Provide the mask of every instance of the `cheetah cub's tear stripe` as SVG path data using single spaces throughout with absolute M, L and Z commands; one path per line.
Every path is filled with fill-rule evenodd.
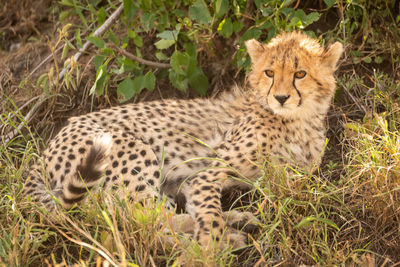
M 111 190 L 128 194 L 133 201 L 152 199 L 160 194 L 168 196 L 172 203 L 183 200 L 194 224 L 193 236 L 203 247 L 208 247 L 213 240 L 223 240 L 224 227 L 236 225 L 230 216 L 224 216 L 221 206 L 221 192 L 233 186 L 245 186 L 262 175 L 262 170 L 255 163 L 262 165 L 267 160 L 278 167 L 291 165 L 308 169 L 319 165 L 325 141 L 325 118 L 336 87 L 334 73 L 343 50 L 342 44 L 337 42 L 324 48 L 315 40 L 299 32 L 281 34 L 265 44 L 252 39 L 245 43 L 252 62 L 251 71 L 248 76 L 249 87 L 223 94 L 219 98 L 184 100 L 169 99 L 114 107 L 71 118 L 68 123 L 50 142 L 42 157 L 32 168 L 24 186 L 24 193 L 34 201 L 42 203 L 51 211 L 56 207 L 54 196 L 66 210 L 81 202 L 87 195 L 87 190 Z M 249 215 L 235 214 L 235 223 L 248 221 Z M 231 177 L 246 178 L 247 184 Z M 235 239 L 238 235 L 231 235 L 227 238 Z

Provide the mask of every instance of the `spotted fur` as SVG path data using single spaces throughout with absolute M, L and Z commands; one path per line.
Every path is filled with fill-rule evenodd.
M 164 100 L 115 107 L 72 118 L 50 143 L 43 155 L 43 167 L 38 163 L 33 168 L 25 185 L 24 193 L 36 201 L 44 203 L 49 208 L 53 206 L 52 195 L 58 198 L 64 207 L 68 208 L 84 199 L 86 191 L 100 186 L 101 190 L 124 187 L 132 199 L 139 201 L 162 193 L 173 199 L 182 193 L 186 199 L 186 209 L 195 222 L 194 235 L 201 245 L 208 246 L 212 235 L 218 240 L 223 232 L 225 223 L 223 218 L 220 199 L 222 190 L 237 183 L 231 176 L 244 176 L 251 180 L 260 176 L 261 172 L 255 163 L 261 163 L 266 159 L 276 164 L 290 164 L 308 168 L 319 164 L 325 140 L 325 129 L 324 122 L 335 88 L 335 80 L 333 74 L 342 51 L 342 46 L 339 42 L 323 49 L 317 41 L 301 33 L 293 32 L 280 35 L 266 44 L 261 44 L 255 40 L 246 41 L 246 46 L 252 61 L 252 70 L 248 77 L 250 87 L 237 93 L 228 93 L 216 99 Z M 41 168 L 45 169 L 45 174 L 41 175 Z

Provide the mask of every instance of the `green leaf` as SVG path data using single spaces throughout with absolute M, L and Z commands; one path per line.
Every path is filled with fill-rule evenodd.
M 63 0 L 59 2 L 59 4 L 71 7 L 75 7 L 75 4 L 70 0 Z
M 229 5 L 229 1 L 227 0 L 217 0 L 215 3 L 215 12 L 218 18 L 222 16 L 228 11 Z
M 212 18 L 205 2 L 203 1 L 205 0 L 196 0 L 196 2 L 192 5 L 189 8 L 189 18 L 199 23 L 200 24 L 207 24 L 211 22 Z
M 209 85 L 208 79 L 200 68 L 196 68 L 196 70 L 188 77 L 189 83 L 190 86 L 199 94 L 203 96 L 204 96 L 208 89 Z
M 182 75 L 180 75 L 177 73 L 171 68 L 170 70 L 169 68 L 169 79 L 172 85 L 176 87 L 177 89 L 181 91 L 186 92 L 188 85 L 188 80 Z
M 75 33 L 76 44 L 78 48 L 82 48 L 83 47 L 81 37 L 80 28 L 77 28 L 76 32 Z
M 128 36 L 132 39 L 136 37 L 137 36 L 136 32 L 130 29 L 128 31 Z
M 153 91 L 155 87 L 155 84 L 156 80 L 155 76 L 151 70 L 147 72 L 144 77 L 144 88 L 146 88 L 151 91 Z
M 105 22 L 107 15 L 107 14 L 104 7 L 102 7 L 98 10 L 97 15 L 97 20 L 99 25 L 101 25 Z
M 254 1 L 257 8 L 258 9 L 259 9 L 263 6 L 261 5 L 265 2 L 262 0 L 256 0 Z
M 99 97 L 100 96 L 104 93 L 104 88 L 109 77 L 108 73 L 107 72 L 107 66 L 111 58 L 107 58 L 104 63 L 99 66 L 97 70 L 95 83 L 93 85 L 90 90 L 89 95 L 92 95 L 95 91 Z
M 59 20 L 60 22 L 64 21 L 68 16 L 69 18 L 69 16 L 71 12 L 72 11 L 68 10 L 66 11 L 62 11 L 59 15 Z
M 137 35 L 135 31 L 131 30 L 128 31 L 128 36 L 133 40 L 134 44 L 138 47 L 142 47 L 143 43 L 143 41 L 141 37 Z
M 336 0 L 324 0 L 325 3 L 328 7 L 329 8 L 333 6 L 336 2 Z
M 154 44 L 156 47 L 156 48 L 161 50 L 164 49 L 168 48 L 174 44 L 175 44 L 175 40 L 168 40 L 162 39 L 158 41 Z
M 100 37 L 94 36 L 90 36 L 86 38 L 88 39 L 87 40 L 92 43 L 97 47 L 101 49 L 105 47 L 105 44 L 104 39 L 103 41 Z
M 143 45 L 143 40 L 140 36 L 136 36 L 133 40 L 134 44 L 138 47 L 142 47 Z
M 139 63 L 136 61 L 130 60 L 132 59 L 127 58 L 123 57 L 125 58 L 121 58 L 121 60 L 119 62 L 121 66 L 124 70 L 125 71 L 131 71 L 139 69 Z
M 135 7 L 133 1 L 134 0 L 123 0 L 124 8 L 124 15 L 129 19 L 134 19 L 135 14 L 136 12 Z
M 371 57 L 366 57 L 362 59 L 364 60 L 363 61 L 366 63 L 371 63 L 372 61 Z
M 190 62 L 190 58 L 186 53 L 178 52 L 180 51 L 175 51 L 171 57 L 170 62 L 172 69 L 178 74 L 182 75 L 186 75 L 187 71 Z
M 145 79 L 143 75 L 142 75 L 135 77 L 133 80 L 133 87 L 137 93 L 140 93 L 145 87 Z
M 155 12 L 144 12 L 140 17 L 141 24 L 142 28 L 144 31 L 148 31 L 152 30 L 155 26 L 156 16 Z
M 118 37 L 111 31 L 110 31 L 108 35 L 108 39 L 110 39 L 114 44 L 118 46 L 120 45 L 120 41 Z
M 124 102 L 125 102 L 133 97 L 137 92 L 135 87 L 134 86 L 133 80 L 128 77 L 127 77 L 120 83 L 119 84 L 117 88 L 117 93 L 118 99 L 121 103 Z
M 167 40 L 177 40 L 177 37 L 179 33 L 179 31 L 177 30 L 169 31 L 171 30 L 166 30 L 156 35 L 159 38 Z
M 168 58 L 165 54 L 160 51 L 157 51 L 155 54 L 156 58 L 159 60 L 164 61 L 162 60 L 167 60 Z
M 383 58 L 380 56 L 376 56 L 374 59 L 375 63 L 380 64 L 383 62 Z
M 131 72 L 139 69 L 139 64 L 137 61 L 133 61 L 132 59 L 124 57 L 118 57 L 117 60 L 117 65 L 121 67 L 119 71 L 121 72 L 119 73 L 127 72 Z
M 240 21 L 234 21 L 233 24 L 233 30 L 236 34 L 237 33 L 241 31 L 243 27 L 243 23 Z
M 96 55 L 94 58 L 93 62 L 95 66 L 96 71 L 98 70 L 105 60 L 105 56 L 101 55 Z
M 69 48 L 68 44 L 65 44 L 63 48 L 62 55 L 61 54 L 61 58 L 63 61 L 66 57 L 68 53 Z
M 87 21 L 85 17 L 82 12 L 83 11 L 77 8 L 75 8 L 75 10 L 83 23 L 84 23 L 86 28 L 89 27 L 87 23 Z
M 90 95 L 94 94 L 95 91 L 99 97 L 100 96 L 103 94 L 104 90 L 105 82 L 107 77 L 106 68 L 106 63 L 102 65 L 97 72 L 95 82 L 91 88 L 89 94 Z
M 222 20 L 217 29 L 218 33 L 226 38 L 228 38 L 232 35 L 233 31 L 233 25 L 230 18 L 229 18 Z
M 332 221 L 328 219 L 311 216 L 304 218 L 294 227 L 296 228 L 300 227 L 304 227 L 310 225 L 315 221 L 320 222 L 326 224 L 339 231 L 340 230 L 338 226 Z
M 306 20 L 307 25 L 312 24 L 314 22 L 318 21 L 321 15 L 320 13 L 316 12 L 311 12 L 311 13 L 307 15 Z
M 46 96 L 48 96 L 50 95 L 48 82 L 49 78 L 48 80 L 48 74 L 47 73 L 43 74 L 38 78 L 36 86 L 39 87 L 43 86 L 43 90 Z
M 197 45 L 191 42 L 189 42 L 184 44 L 186 54 L 191 58 L 197 62 Z
M 259 35 L 260 36 L 262 32 L 260 29 L 256 28 L 251 28 L 245 32 L 241 38 L 242 42 L 243 41 L 249 40 L 254 38 L 257 39 L 258 39 Z
M 171 12 L 171 13 L 175 15 L 176 17 L 180 17 L 183 18 L 187 16 L 187 14 L 184 10 L 176 9 Z

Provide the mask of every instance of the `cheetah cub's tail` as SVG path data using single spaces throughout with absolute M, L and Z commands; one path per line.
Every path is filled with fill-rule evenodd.
M 55 195 L 61 202 L 64 208 L 69 209 L 75 204 L 83 200 L 87 193 L 87 190 L 96 187 L 106 168 L 111 150 L 112 146 L 112 136 L 108 133 L 103 133 L 93 138 L 93 143 L 89 149 L 81 164 L 76 167 L 76 174 L 70 177 L 69 181 L 65 184 L 61 186 L 60 191 L 54 190 Z
M 104 171 L 107 166 L 107 159 L 110 154 L 112 145 L 112 137 L 110 133 L 104 133 L 94 138 L 93 143 L 88 154 L 87 155 L 84 163 L 78 166 L 77 169 L 81 176 L 84 181 L 88 183 L 96 181 L 100 178 Z
M 77 166 L 77 173 L 69 177 L 67 184 L 61 184 L 56 182 L 56 180 L 47 182 L 42 179 L 43 175 L 41 171 L 42 168 L 38 162 L 36 164 L 30 172 L 30 177 L 24 187 L 23 194 L 26 196 L 30 196 L 32 201 L 43 204 L 48 211 L 53 212 L 56 210 L 56 204 L 53 198 L 56 197 L 61 203 L 63 207 L 67 209 L 71 208 L 73 204 L 79 202 L 85 197 L 87 190 L 97 185 L 99 180 L 102 176 L 107 166 L 107 160 L 111 152 L 112 144 L 112 136 L 108 132 L 95 137 L 91 146 L 88 152 L 80 165 Z

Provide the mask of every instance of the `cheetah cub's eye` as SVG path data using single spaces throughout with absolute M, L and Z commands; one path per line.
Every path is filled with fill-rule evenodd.
M 296 77 L 294 78 L 301 79 L 305 77 L 307 73 L 304 71 L 298 71 L 296 72 L 295 72 L 294 76 Z
M 265 75 L 270 78 L 273 78 L 274 74 L 275 73 L 271 70 L 265 70 Z

